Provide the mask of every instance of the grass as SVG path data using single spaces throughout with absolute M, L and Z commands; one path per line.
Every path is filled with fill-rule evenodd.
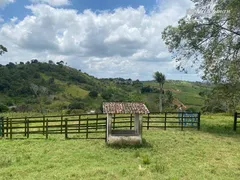
M 233 117 L 221 115 L 204 115 L 201 120 L 201 131 L 191 130 L 187 130 L 181 131 L 177 129 L 157 130 L 144 130 L 143 134 L 144 140 L 143 146 L 139 147 L 113 147 L 105 145 L 104 140 L 65 140 L 52 135 L 49 140 L 38 140 L 34 139 L 22 140 L 0 140 L 1 157 L 0 160 L 0 179 L 27 179 L 45 179 L 108 179 L 202 179 L 238 179 L 240 175 L 240 130 L 236 133 L 232 131 Z

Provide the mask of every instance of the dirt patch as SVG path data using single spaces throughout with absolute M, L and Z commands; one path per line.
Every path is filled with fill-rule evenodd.
M 181 101 L 176 98 L 175 99 L 174 97 L 173 104 L 178 106 L 178 107 L 182 106 L 182 109 L 187 109 L 187 105 L 186 107 Z
M 175 93 L 180 93 L 182 92 L 178 89 L 164 89 L 166 92 L 168 90 Z

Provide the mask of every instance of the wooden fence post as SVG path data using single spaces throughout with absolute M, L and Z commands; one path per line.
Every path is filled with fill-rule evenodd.
M 113 129 L 115 129 L 115 115 L 114 113 L 113 120 Z
M 61 115 L 61 135 L 63 131 L 63 115 Z
M 98 114 L 96 114 L 96 130 L 98 130 Z
M 236 131 L 237 129 L 237 119 L 238 113 L 236 111 L 234 114 L 234 119 L 233 130 Z
M 5 120 L 3 116 L 2 118 L 2 137 L 6 136 L 5 135 L 5 127 L 3 126 L 5 126 L 4 122 Z
M 79 120 L 78 127 L 78 131 L 80 134 L 81 122 L 81 115 L 79 115 Z
M 24 135 L 26 138 L 27 134 L 27 117 L 25 117 L 24 122 Z
M 200 118 L 201 114 L 202 113 L 198 112 L 198 118 L 197 129 L 200 130 Z
M 27 119 L 27 138 L 29 138 L 29 119 Z
M 10 119 L 10 139 L 12 139 L 12 119 Z
M 0 136 L 3 137 L 4 137 L 4 118 L 2 117 L 0 117 Z
M 48 117 L 46 120 L 46 139 L 48 139 L 48 133 L 49 135 L 48 128 Z
M 167 117 L 167 112 L 165 112 L 164 123 L 164 130 L 166 130 Z
M 65 118 L 65 139 L 68 139 L 68 121 L 67 120 L 69 119 Z
M 149 125 L 150 117 L 150 113 L 148 113 L 147 120 L 147 130 L 149 130 Z
M 45 133 L 45 115 L 43 115 L 43 136 Z
M 132 119 L 133 117 L 131 113 L 130 120 L 130 128 L 132 131 Z
M 181 121 L 181 129 L 183 132 L 183 125 L 184 123 L 183 118 L 184 112 L 182 112 Z
M 6 137 L 8 137 L 9 131 L 9 118 L 7 116 L 6 121 Z
M 107 118 L 106 116 L 105 123 L 105 142 L 107 142 Z
M 87 118 L 86 131 L 86 139 L 88 139 L 88 118 Z

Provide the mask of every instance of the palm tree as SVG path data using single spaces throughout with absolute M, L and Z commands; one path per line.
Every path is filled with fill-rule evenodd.
M 162 108 L 163 96 L 163 86 L 165 82 L 165 75 L 157 71 L 158 72 L 155 72 L 153 76 L 155 81 L 156 81 L 158 82 L 160 87 L 159 98 L 159 111 L 162 112 Z
M 7 48 L 0 44 L 0 55 L 1 55 L 6 52 L 7 52 Z

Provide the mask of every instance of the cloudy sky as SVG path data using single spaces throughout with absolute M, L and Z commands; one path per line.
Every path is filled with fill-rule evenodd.
M 194 70 L 187 74 L 179 72 L 175 69 L 175 63 L 171 60 L 171 56 L 161 38 L 161 33 L 166 26 L 171 25 L 176 25 L 178 20 L 186 14 L 186 10 L 194 5 L 188 0 L 88 0 L 0 0 L 0 43 L 8 48 L 9 52 L 0 57 L 0 63 L 5 64 L 9 62 L 25 62 L 32 59 L 37 59 L 41 61 L 45 61 L 52 60 L 56 62 L 62 60 L 72 67 L 74 67 L 96 77 L 119 77 L 146 80 L 152 80 L 153 72 L 159 71 L 165 74 L 168 79 L 174 79 L 196 81 L 200 81 L 200 75 L 196 74 Z

